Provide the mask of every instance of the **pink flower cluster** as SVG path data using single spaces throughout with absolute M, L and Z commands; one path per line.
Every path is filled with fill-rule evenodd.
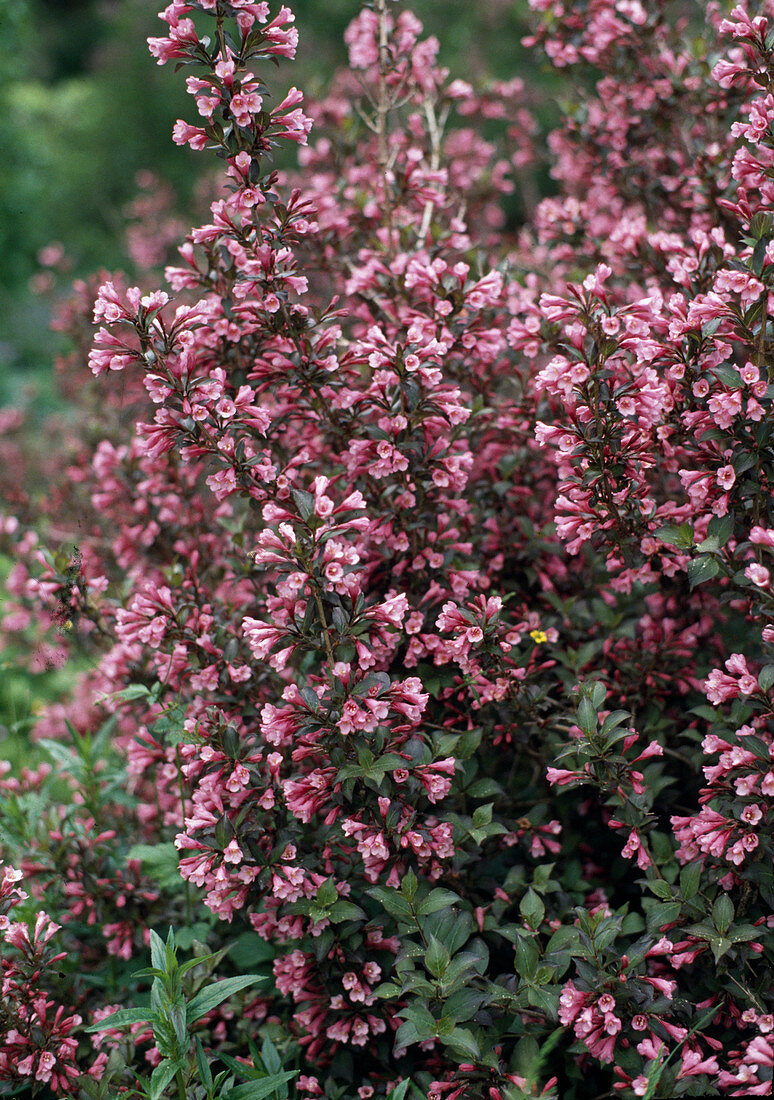
M 41 984 L 41 973 L 55 966 L 65 956 L 48 945 L 60 928 L 45 912 L 38 912 L 33 928 L 22 920 L 14 920 L 8 915 L 28 897 L 16 884 L 24 878 L 22 872 L 6 865 L 0 880 L 0 933 L 3 942 L 10 951 L 4 952 L 0 964 L 2 979 L 2 1007 L 0 1011 L 0 1079 L 22 1088 L 33 1081 L 47 1085 L 58 1096 L 69 1096 L 73 1081 L 81 1076 L 75 1061 L 78 1042 L 71 1034 L 82 1021 L 77 1014 L 67 1015 L 64 1006 L 55 1004 Z

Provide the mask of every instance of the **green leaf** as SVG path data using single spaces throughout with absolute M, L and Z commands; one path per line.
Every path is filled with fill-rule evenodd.
M 690 549 L 693 545 L 694 541 L 693 530 L 690 524 L 685 523 L 681 525 L 667 524 L 658 529 L 655 533 L 655 537 L 664 544 L 673 545 L 681 549 Z
M 327 916 L 331 923 L 340 923 L 346 920 L 356 920 L 363 919 L 367 916 L 363 909 L 348 900 L 340 899 L 327 911 Z
M 213 1088 L 213 1080 L 212 1075 L 201 1041 L 198 1036 L 195 1039 L 195 1050 L 198 1070 L 201 1081 L 210 1093 Z
M 117 692 L 108 694 L 104 698 L 116 701 L 133 701 L 142 698 L 146 698 L 151 694 L 150 690 L 146 685 L 134 684 L 126 688 Z
M 661 930 L 666 926 L 678 920 L 680 916 L 682 907 L 680 902 L 659 902 L 647 911 L 647 927 L 649 931 L 657 930 Z
M 127 1027 L 137 1023 L 144 1023 L 151 1024 L 153 1015 L 150 1008 L 131 1008 L 117 1011 L 99 1022 L 84 1029 L 88 1033 L 94 1033 L 110 1029 Z
M 385 982 L 375 987 L 373 991 L 376 996 L 380 998 L 389 998 L 393 999 L 399 996 L 401 992 L 401 990 L 399 986 L 391 982 Z
M 407 901 L 401 896 L 397 890 L 385 887 L 374 887 L 365 891 L 372 897 L 379 901 L 385 911 L 395 918 L 405 920 L 412 921 L 412 911 Z
M 172 1004 L 168 1007 L 166 1014 L 166 1019 L 172 1023 L 178 1044 L 178 1051 L 187 1049 L 188 1045 L 188 1038 L 185 1015 L 185 1007 L 181 999 L 180 1001 Z
M 727 543 L 733 534 L 734 530 L 734 516 L 729 513 L 721 517 L 714 516 L 709 522 L 707 530 L 708 536 L 716 539 L 719 546 L 722 547 Z
M 265 1078 L 266 1074 L 263 1070 L 248 1066 L 229 1055 L 221 1051 L 218 1054 L 218 1059 L 234 1073 L 252 1080 L 261 1080 Z
M 633 936 L 645 931 L 645 922 L 643 921 L 641 913 L 627 913 L 621 922 L 621 931 L 624 936 Z
M 628 722 L 631 718 L 631 712 L 621 710 L 617 710 L 611 712 L 605 719 L 600 729 L 600 734 L 606 736 L 619 727 L 624 723 Z
M 154 1068 L 150 1081 L 150 1100 L 160 1100 L 165 1090 L 174 1077 L 177 1072 L 181 1067 L 179 1062 L 174 1062 L 168 1059 L 165 1059 Z
M 409 1046 L 415 1043 L 422 1041 L 419 1031 L 413 1021 L 409 1020 L 405 1020 L 396 1031 L 394 1039 L 394 1050 L 399 1051 L 404 1050 Z
M 680 544 L 680 529 L 678 525 L 674 524 L 668 524 L 658 528 L 655 532 L 655 537 L 661 542 L 667 545 L 676 545 Z
M 502 793 L 502 788 L 497 782 L 492 779 L 483 778 L 475 781 L 466 791 L 466 794 L 474 798 L 495 796 Z
M 414 1024 L 421 1041 L 435 1036 L 436 1024 L 435 1019 L 429 1010 L 422 1003 L 416 1002 L 401 1010 L 399 1015 L 405 1018 L 406 1021 Z
M 254 932 L 244 932 L 233 941 L 229 951 L 229 955 L 236 969 L 240 971 L 247 971 L 258 964 L 274 959 L 276 953 L 273 945 Z
M 455 1027 L 449 1035 L 440 1037 L 440 1041 L 444 1044 L 463 1054 L 476 1059 L 480 1058 L 481 1052 L 478 1044 L 472 1032 L 467 1029 Z
M 447 1016 L 444 1016 L 436 1022 L 436 1033 L 437 1037 L 441 1038 L 450 1034 L 455 1026 L 455 1022 Z
M 269 980 L 267 975 L 245 975 L 221 980 L 200 990 L 187 1006 L 187 1021 L 190 1026 L 220 1004 L 229 997 L 252 985 Z
M 669 1053 L 665 1060 L 653 1066 L 648 1077 L 648 1086 L 642 1100 L 653 1100 L 661 1077 L 667 1066 L 677 1054 L 685 1042 L 712 1020 L 717 1013 L 717 1006 L 713 1006 L 708 1012 L 703 1015 L 697 1023 L 688 1033 L 685 1038 L 676 1044 Z
M 717 936 L 717 929 L 709 921 L 703 920 L 686 928 L 686 931 L 695 936 L 708 941 Z
M 752 269 L 755 274 L 760 277 L 762 273 L 768 242 L 764 239 L 759 239 L 754 247 L 751 264 Z
M 750 925 L 741 925 L 729 931 L 729 938 L 733 943 L 746 942 L 760 938 L 761 934 L 760 928 Z
M 164 888 L 182 884 L 182 879 L 179 869 L 179 853 L 172 842 L 151 845 L 137 844 L 128 851 L 127 858 L 140 861 L 143 870 L 155 883 Z
M 682 895 L 685 900 L 689 900 L 698 894 L 702 870 L 701 864 L 697 862 L 686 865 L 680 872 L 680 890 Z
M 425 966 L 432 976 L 436 978 L 441 978 L 448 967 L 450 960 L 450 954 L 446 947 L 434 936 L 430 933 L 429 940 L 429 945 L 425 955 Z
M 760 689 L 764 692 L 768 692 L 774 684 L 774 664 L 769 664 L 762 668 L 758 678 L 758 682 Z
M 176 946 L 183 950 L 190 950 L 195 941 L 205 942 L 208 935 L 211 929 L 211 924 L 205 921 L 196 921 L 191 925 L 187 925 L 183 928 L 179 928 L 176 933 Z
M 465 760 L 470 758 L 474 753 L 481 742 L 483 734 L 483 727 L 477 727 L 467 731 L 459 737 L 458 745 L 454 753 L 455 757 L 459 760 Z
M 282 1062 L 279 1053 L 270 1038 L 266 1037 L 261 1047 L 261 1058 L 267 1070 L 270 1074 L 276 1074 L 282 1071 Z
M 322 883 L 318 889 L 316 895 L 316 899 L 319 905 L 324 908 L 329 906 L 336 902 L 338 898 L 338 892 L 334 880 L 330 877 Z
M 756 212 L 750 221 L 749 226 L 749 230 L 750 236 L 757 240 L 770 235 L 772 231 L 772 218 L 770 214 L 763 212 Z
M 541 864 L 534 868 L 533 883 L 540 886 L 545 887 L 550 880 L 551 873 L 556 865 L 555 863 L 550 863 L 546 864 Z
M 536 930 L 540 925 L 545 915 L 545 906 L 539 895 L 530 886 L 520 903 L 520 912 L 531 929 Z
M 292 488 L 291 494 L 298 510 L 300 516 L 305 522 L 309 520 L 314 513 L 315 501 L 314 495 L 304 490 Z
M 167 962 L 166 949 L 164 943 L 154 930 L 150 930 L 150 940 L 151 958 L 152 966 L 165 974 L 167 970 Z
M 528 981 L 533 979 L 536 973 L 539 959 L 538 950 L 533 940 L 520 936 L 515 945 L 515 969 L 519 976 Z
M 662 879 L 649 880 L 647 884 L 651 891 L 660 899 L 664 901 L 670 901 L 672 898 L 672 890 L 669 884 Z
M 706 555 L 703 555 L 690 561 L 688 565 L 688 575 L 691 589 L 694 588 L 717 575 L 720 569 L 718 561 L 714 558 Z
M 598 723 L 598 717 L 596 709 L 591 699 L 584 696 L 580 701 L 577 711 L 577 722 L 579 727 L 587 737 L 593 735 L 596 731 Z
M 405 1100 L 406 1094 L 411 1084 L 410 1078 L 407 1078 L 395 1087 L 389 1094 L 387 1100 Z
M 463 988 L 452 994 L 443 1004 L 443 1015 L 456 1024 L 471 1019 L 479 1009 L 486 998 L 486 994 L 473 989 Z
M 224 1094 L 224 1100 L 264 1100 L 269 1097 L 280 1087 L 299 1075 L 299 1070 L 287 1071 L 258 1080 L 251 1081 L 238 1085 Z
M 336 778 L 336 783 L 343 782 L 348 779 L 357 778 L 362 778 L 366 772 L 361 766 L 354 764 L 348 764 L 341 767 L 338 772 Z
M 741 377 L 736 369 L 729 364 L 723 363 L 710 369 L 710 373 L 712 373 L 725 385 L 732 389 L 738 389 L 742 388 L 744 384 Z
M 460 898 L 456 894 L 449 890 L 442 888 L 434 888 L 419 904 L 417 908 L 418 915 L 422 916 L 426 916 L 445 908 L 452 906 L 460 902 Z
M 722 893 L 716 900 L 713 906 L 712 915 L 714 924 L 717 929 L 722 935 L 727 932 L 733 920 L 734 914 L 734 906 L 728 894 Z
M 714 938 L 709 941 L 715 962 L 718 962 L 720 959 L 733 945 L 732 941 L 728 938 L 724 936 L 720 936 Z
M 473 827 L 477 829 L 489 824 L 492 819 L 493 804 L 489 803 L 478 807 L 474 810 L 472 818 Z
M 401 886 L 401 894 L 410 902 L 414 900 L 418 886 L 418 880 L 413 870 L 409 869 L 403 879 Z
M 558 1015 L 558 1010 L 559 996 L 558 992 L 551 992 L 545 988 L 539 988 L 535 986 L 529 986 L 527 989 L 527 995 L 528 1003 L 533 1007 L 540 1009 L 550 1020 L 555 1021 Z

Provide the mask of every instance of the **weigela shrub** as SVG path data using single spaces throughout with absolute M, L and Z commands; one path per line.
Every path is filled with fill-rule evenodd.
M 376 0 L 347 29 L 350 64 L 322 103 L 307 106 L 296 87 L 273 106 L 268 65 L 296 54 L 292 11 L 263 3 L 173 0 L 150 53 L 182 70 L 199 118 L 176 123 L 174 141 L 219 156 L 226 179 L 205 224 L 189 233 L 162 289 L 101 278 L 86 350 L 83 284 L 60 324 L 76 336 L 64 370 L 85 411 L 47 468 L 47 498 L 37 511 L 18 484 L 24 446 L 9 440 L 4 550 L 16 554 L 4 630 L 62 650 L 81 648 L 95 661 L 67 703 L 48 709 L 34 733 L 60 767 L 5 778 L 4 841 L 67 946 L 28 972 L 54 925 L 4 935 L 13 948 L 0 1077 L 12 1089 L 48 1086 L 56 1095 L 373 1097 L 496 1100 L 532 1097 L 771 1095 L 774 1060 L 773 608 L 774 543 L 770 294 L 774 285 L 774 4 L 757 11 L 673 0 L 529 0 L 540 18 L 530 43 L 572 79 L 577 99 L 549 140 L 555 189 L 521 228 L 505 224 L 501 201 L 536 165 L 539 132 L 521 79 L 476 88 L 437 65 L 438 44 L 406 9 Z M 147 202 L 134 251 L 156 263 L 169 236 L 151 230 L 164 208 Z M 299 145 L 298 170 L 273 169 L 274 148 Z

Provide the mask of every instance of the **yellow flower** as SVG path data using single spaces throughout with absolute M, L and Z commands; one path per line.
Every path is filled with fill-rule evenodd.
M 548 639 L 547 635 L 544 631 L 539 629 L 535 629 L 530 632 L 530 637 L 538 644 L 546 642 Z

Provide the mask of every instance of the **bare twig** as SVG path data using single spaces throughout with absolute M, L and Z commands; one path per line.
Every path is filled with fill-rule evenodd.
M 437 171 L 440 165 L 441 140 L 448 115 L 448 107 L 444 108 L 439 119 L 435 110 L 435 103 L 428 98 L 424 103 L 424 111 L 431 143 L 431 152 L 430 167 L 432 171 Z M 418 235 L 419 241 L 424 241 L 429 230 L 434 209 L 434 202 L 431 200 L 426 203 Z
M 383 181 L 386 223 L 388 230 L 388 239 L 392 243 L 393 215 L 393 197 L 391 184 L 388 178 L 389 146 L 388 115 L 393 106 L 387 82 L 387 77 L 390 66 L 388 41 L 389 31 L 387 8 L 387 0 L 375 0 L 375 8 L 379 22 L 379 80 L 376 110 L 376 131 L 378 143 L 378 161 Z

